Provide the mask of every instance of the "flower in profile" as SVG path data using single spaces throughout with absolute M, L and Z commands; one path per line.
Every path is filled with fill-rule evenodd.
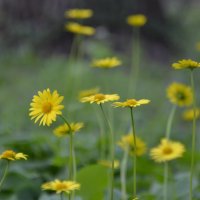
M 106 68 L 114 68 L 120 65 L 121 65 L 121 61 L 116 57 L 109 57 L 101 59 L 93 60 L 91 65 L 93 66 L 91 67 Z
M 139 106 L 145 104 L 147 104 L 151 101 L 147 99 L 135 100 L 137 99 L 127 99 L 126 101 L 122 102 L 114 102 L 113 105 L 115 107 L 129 107 L 131 108 Z
M 117 143 L 122 149 L 126 151 L 128 150 L 131 156 L 132 155 L 140 156 L 144 154 L 145 154 L 145 153 L 147 149 L 146 145 L 144 141 L 138 137 L 136 137 L 136 146 L 135 148 L 134 142 L 134 138 L 132 133 L 130 133 L 122 137 L 120 141 L 117 142 Z
M 79 96 L 79 100 L 84 97 L 87 97 L 98 93 L 100 89 L 97 87 L 96 88 L 92 88 L 87 90 L 84 90 L 80 91 Z
M 80 188 L 80 184 L 76 183 L 78 182 L 70 181 L 61 181 L 57 179 L 56 180 L 48 182 L 45 183 L 41 185 L 42 190 L 51 190 L 57 192 L 55 193 L 60 193 L 64 192 L 69 194 L 71 192 L 75 190 L 81 189 Z
M 112 162 L 108 160 L 99 160 L 98 163 L 103 166 L 110 168 L 112 168 Z M 114 169 L 115 169 L 119 168 L 119 164 L 120 165 L 118 160 L 114 160 Z
M 94 34 L 95 33 L 95 29 L 93 27 L 81 25 L 81 24 L 73 22 L 70 22 L 65 25 L 65 29 L 70 32 L 77 34 L 85 35 L 89 36 Z
M 65 16 L 66 18 L 77 19 L 86 19 L 92 17 L 93 13 L 94 12 L 90 9 L 79 9 L 75 8 L 77 9 L 72 9 L 65 11 Z
M 200 42 L 197 42 L 195 46 L 197 51 L 200 51 Z
M 167 97 L 169 98 L 170 102 L 179 106 L 190 106 L 192 104 L 193 100 L 193 95 L 191 87 L 187 86 L 183 84 L 175 82 L 168 86 L 167 91 Z
M 4 159 L 13 161 L 22 159 L 27 160 L 28 155 L 25 154 L 20 152 L 21 153 L 17 153 L 12 150 L 8 150 L 4 151 L 0 156 L 0 159 Z
M 30 119 L 35 119 L 35 124 L 39 119 L 40 121 L 39 125 L 45 125 L 50 126 L 51 123 L 56 120 L 57 115 L 62 115 L 62 114 L 61 110 L 65 107 L 59 103 L 61 103 L 63 101 L 64 97 L 59 95 L 57 91 L 55 90 L 52 94 L 49 88 L 45 90 L 41 91 L 38 92 L 38 95 L 34 95 L 32 101 L 30 105 L 32 107 L 28 110 L 30 111 L 29 116 L 32 118 Z
M 179 142 L 171 141 L 167 139 L 162 139 L 160 144 L 156 147 L 151 149 L 150 154 L 150 155 L 155 162 L 163 162 L 173 160 L 177 158 L 182 157 L 183 153 L 185 152 L 185 148 L 183 144 Z
M 70 134 L 70 132 L 75 133 L 79 131 L 84 125 L 83 123 L 70 123 L 70 128 L 66 125 L 68 124 L 65 124 L 61 125 L 54 129 L 54 131 L 53 131 L 56 136 L 60 137 L 65 136 Z M 71 127 L 71 131 L 70 129 Z
M 190 59 L 182 59 L 184 60 L 180 60 L 177 62 L 172 64 L 172 67 L 176 69 L 184 69 L 186 68 L 191 69 L 200 68 L 200 63 L 192 60 Z
M 194 115 L 196 119 L 200 117 L 200 109 L 198 108 L 196 108 L 195 111 L 195 116 L 194 113 L 194 109 L 189 109 L 184 111 L 182 115 L 183 119 L 187 121 L 192 121 L 194 119 Z
M 127 17 L 127 23 L 131 26 L 141 27 L 142 26 L 146 24 L 147 20 L 146 16 L 142 14 L 134 14 L 136 15 L 131 15 Z
M 120 98 L 119 95 L 115 94 L 105 94 L 100 93 L 86 97 L 83 97 L 80 101 L 83 103 L 87 102 L 92 103 L 101 104 L 106 102 L 118 100 Z

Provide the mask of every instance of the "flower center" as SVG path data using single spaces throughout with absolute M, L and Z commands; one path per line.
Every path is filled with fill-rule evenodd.
M 11 150 L 7 150 L 9 151 L 4 152 L 3 156 L 6 158 L 14 158 L 15 156 L 15 152 Z
M 165 147 L 163 150 L 163 154 L 168 155 L 172 153 L 173 152 L 171 148 L 169 147 Z
M 178 91 L 176 95 L 179 100 L 185 100 L 185 98 L 186 98 L 184 93 L 180 92 L 179 93 Z
M 56 191 L 60 191 L 59 190 L 61 191 L 66 190 L 66 186 L 67 188 L 66 184 L 62 183 L 57 183 L 56 186 Z
M 43 105 L 42 109 L 43 113 L 49 113 L 52 109 L 52 104 L 48 102 L 45 102 Z
M 127 105 L 132 106 L 136 105 L 137 103 L 137 101 L 133 99 L 128 99 L 127 101 Z
M 94 96 L 94 100 L 101 101 L 99 100 L 104 100 L 105 99 L 105 95 L 101 94 L 97 94 Z

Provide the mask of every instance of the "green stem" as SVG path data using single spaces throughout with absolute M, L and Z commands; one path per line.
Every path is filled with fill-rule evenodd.
M 196 139 L 196 99 L 195 90 L 194 81 L 193 70 L 191 69 L 190 77 L 191 81 L 191 86 L 193 93 L 193 109 L 194 115 L 193 119 L 192 132 L 192 147 L 191 158 L 191 162 L 190 179 L 190 200 L 194 199 L 193 198 L 193 184 L 194 168 L 195 160 L 194 155 L 196 147 L 195 143 Z
M 60 195 L 60 199 L 63 200 L 63 192 L 61 192 Z
M 137 197 L 136 192 L 137 194 L 136 179 L 136 171 L 137 167 L 136 158 L 136 147 L 137 149 L 136 144 L 136 137 L 135 128 L 133 114 L 133 110 L 134 109 L 130 108 L 131 118 L 132 130 L 133 136 L 133 140 L 135 152 L 133 156 L 133 163 L 134 161 L 133 166 L 133 198 L 136 198 Z
M 110 132 L 110 156 L 112 164 L 111 172 L 110 177 L 111 185 L 110 196 L 110 200 L 113 200 L 113 196 L 114 184 L 114 159 L 115 155 L 113 154 L 115 154 L 114 149 L 114 136 L 112 128 L 110 122 L 107 117 L 102 104 L 100 104 L 100 106 L 103 116 L 108 127 Z
M 164 183 L 163 198 L 164 200 L 168 200 L 168 195 L 167 197 L 168 191 L 168 162 L 165 162 L 164 165 Z
M 9 162 L 8 160 L 5 168 L 4 173 L 0 182 L 0 190 L 1 190 L 3 183 L 4 182 L 8 172 L 9 166 Z

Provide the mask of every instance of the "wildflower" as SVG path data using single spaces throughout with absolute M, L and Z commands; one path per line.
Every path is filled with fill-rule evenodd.
M 127 17 L 127 23 L 131 26 L 141 27 L 142 26 L 146 24 L 147 20 L 146 16 L 142 14 L 137 14 L 135 15 L 131 15 Z
M 85 19 L 89 18 L 93 15 L 93 11 L 90 9 L 72 9 L 65 11 L 65 16 L 66 18 L 77 19 Z
M 137 99 L 127 99 L 126 101 L 122 102 L 114 102 L 113 105 L 115 107 L 129 107 L 131 108 L 139 106 L 145 104 L 147 104 L 151 101 L 147 99 L 135 100 Z
M 35 124 L 39 119 L 40 121 L 39 125 L 45 125 L 49 126 L 53 121 L 56 121 L 56 116 L 58 115 L 62 115 L 62 114 L 61 110 L 65 107 L 59 103 L 61 103 L 63 101 L 64 97 L 59 95 L 57 91 L 55 90 L 52 94 L 49 88 L 45 90 L 41 91 L 38 92 L 38 95 L 34 95 L 32 101 L 33 102 L 29 105 L 31 106 L 29 116 L 32 118 L 30 119 L 35 119 Z
M 113 68 L 118 66 L 121 65 L 121 61 L 116 57 L 107 57 L 107 58 L 95 60 L 92 62 L 92 66 L 94 67 L 103 68 Z
M 53 181 L 52 181 L 42 184 L 41 188 L 43 189 L 41 190 L 51 190 L 56 192 L 57 193 L 65 192 L 69 194 L 70 192 L 75 190 L 80 189 L 80 184 L 77 183 L 73 181 L 61 181 L 57 179 Z
M 160 144 L 156 147 L 151 149 L 150 154 L 153 160 L 157 162 L 163 162 L 172 160 L 177 158 L 182 157 L 183 153 L 185 152 L 185 148 L 184 145 L 179 142 L 169 141 L 171 140 L 166 139 L 162 139 Z
M 194 117 L 194 109 L 189 109 L 184 111 L 182 116 L 184 120 L 188 121 L 192 121 Z M 200 117 L 200 109 L 196 108 L 195 111 L 195 117 L 196 119 Z
M 167 97 L 169 98 L 170 102 L 179 106 L 190 106 L 192 104 L 193 100 L 193 95 L 191 87 L 185 85 L 180 83 L 176 83 L 176 82 L 169 85 L 169 87 L 167 89 Z
M 94 103 L 101 104 L 106 102 L 118 100 L 120 98 L 119 95 L 115 94 L 105 94 L 100 93 L 86 97 L 83 97 L 80 101 L 83 103 L 87 102 L 92 103 Z
M 112 168 L 112 162 L 108 160 L 101 160 L 97 162 L 99 163 L 99 164 L 109 168 Z M 119 167 L 119 161 L 118 160 L 114 160 L 114 169 L 120 168 Z
M 197 42 L 196 45 L 196 50 L 199 51 L 200 51 L 200 42 Z
M 4 151 L 0 156 L 0 159 L 5 159 L 13 161 L 22 159 L 27 160 L 28 155 L 21 153 L 17 153 L 12 150 L 8 150 Z
M 81 24 L 73 22 L 70 22 L 65 25 L 65 29 L 68 31 L 76 34 L 87 35 L 89 36 L 94 34 L 95 33 L 95 29 L 93 27 L 81 25 Z
M 183 69 L 187 68 L 192 69 L 198 68 L 200 67 L 200 63 L 192 60 L 190 59 L 182 59 L 184 60 L 180 60 L 176 63 L 173 63 L 172 66 L 173 68 L 178 69 Z
M 122 137 L 120 141 L 119 140 L 117 144 L 124 150 L 128 150 L 131 156 L 132 155 L 140 156 L 143 155 L 145 153 L 147 148 L 146 145 L 143 140 L 142 140 L 138 137 L 134 138 L 136 139 L 136 146 L 135 148 L 133 134 L 131 133 L 128 134 Z
M 65 124 L 61 125 L 54 129 L 54 131 L 53 131 L 56 136 L 60 137 L 65 136 L 70 134 L 70 132 L 74 133 L 79 131 L 83 126 L 83 123 L 70 123 L 70 127 L 69 129 L 69 125 L 68 127 L 67 124 Z M 71 128 L 71 131 L 70 129 Z
M 86 90 L 82 90 L 79 94 L 79 99 L 83 98 L 84 97 L 90 96 L 98 93 L 99 92 L 99 88 L 97 87 L 95 88 L 94 88 Z

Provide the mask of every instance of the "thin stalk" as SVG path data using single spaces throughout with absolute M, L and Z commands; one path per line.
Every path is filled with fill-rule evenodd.
M 164 165 L 164 183 L 163 198 L 164 200 L 168 200 L 168 162 L 165 162 Z
M 63 200 L 63 192 L 61 192 L 60 195 L 60 199 Z
M 114 180 L 114 159 L 115 155 L 113 154 L 115 154 L 114 149 L 114 136 L 112 128 L 110 122 L 107 117 L 102 104 L 100 104 L 100 106 L 103 116 L 108 127 L 110 132 L 110 156 L 112 164 L 110 178 L 111 183 L 110 196 L 110 200 L 113 200 Z
M 9 167 L 9 162 L 8 160 L 3 174 L 2 178 L 0 182 L 0 191 L 7 175 Z
M 137 194 L 136 178 L 136 171 L 137 167 L 136 156 L 136 138 L 135 127 L 134 123 L 133 110 L 134 109 L 130 108 L 131 120 L 132 127 L 133 139 L 134 144 L 135 152 L 133 156 L 133 163 L 134 161 L 133 166 L 133 198 L 136 198 L 137 197 L 136 192 Z
M 193 198 L 193 182 L 194 170 L 195 160 L 194 155 L 196 147 L 195 148 L 196 144 L 195 145 L 196 137 L 196 109 L 195 111 L 196 107 L 196 96 L 195 92 L 194 79 L 193 71 L 191 68 L 190 78 L 191 82 L 191 86 L 193 93 L 193 109 L 194 115 L 193 119 L 192 132 L 192 144 L 191 161 L 190 178 L 190 200 L 194 199 Z

